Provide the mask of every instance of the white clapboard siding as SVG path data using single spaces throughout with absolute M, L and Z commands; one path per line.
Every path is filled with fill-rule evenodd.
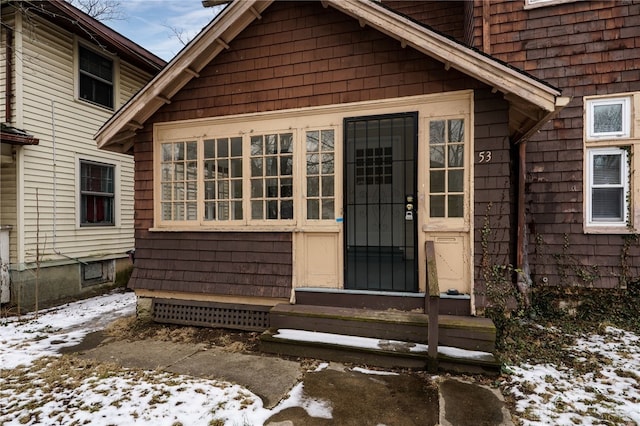
M 33 35 L 24 39 L 23 54 L 26 58 L 23 84 L 24 127 L 41 140 L 39 146 L 23 147 L 24 167 L 24 262 L 32 262 L 38 245 L 44 260 L 62 260 L 65 258 L 55 254 L 54 249 L 68 257 L 80 258 L 122 255 L 134 246 L 133 229 L 133 160 L 130 156 L 97 150 L 93 136 L 114 111 L 75 99 L 74 66 L 75 39 L 71 34 L 35 17 L 35 25 L 24 33 Z M 79 159 L 101 162 L 115 165 L 119 179 L 116 183 L 116 227 L 79 227 Z M 117 68 L 121 74 L 117 83 L 116 109 L 138 91 L 151 76 L 121 61 Z

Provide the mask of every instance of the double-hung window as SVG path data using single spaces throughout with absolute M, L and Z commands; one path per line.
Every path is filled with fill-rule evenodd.
M 588 149 L 588 181 L 589 191 L 587 195 L 588 213 L 588 225 L 608 225 L 615 226 L 626 225 L 628 217 L 627 198 L 629 184 L 628 180 L 627 151 L 617 147 Z
M 585 172 L 584 176 L 585 188 L 584 192 L 585 208 L 585 232 L 608 232 L 612 233 L 627 232 L 635 228 L 639 212 L 633 210 L 633 190 L 639 186 L 632 181 L 634 165 L 634 153 L 640 144 L 637 131 L 634 127 L 633 110 L 634 100 L 637 94 L 585 98 L 585 132 Z
M 79 82 L 78 95 L 80 99 L 111 109 L 114 107 L 114 64 L 112 60 L 93 51 L 81 45 L 78 46 Z
M 112 165 L 80 160 L 80 226 L 111 226 L 115 224 L 115 197 L 114 182 L 115 166 Z

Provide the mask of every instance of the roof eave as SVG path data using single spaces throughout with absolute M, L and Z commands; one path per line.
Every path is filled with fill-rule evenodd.
M 171 98 L 194 77 L 198 77 L 201 70 L 216 56 L 222 51 L 229 48 L 228 43 L 247 26 L 256 19 L 261 19 L 260 13 L 266 9 L 273 1 L 253 0 L 249 1 L 235 1 L 227 7 L 208 25 L 153 79 L 141 90 L 122 108 L 113 115 L 98 131 L 94 137 L 99 148 L 119 152 L 127 153 L 131 148 L 131 141 L 135 135 L 127 136 L 127 127 L 134 130 L 138 128 L 163 105 L 171 102 Z

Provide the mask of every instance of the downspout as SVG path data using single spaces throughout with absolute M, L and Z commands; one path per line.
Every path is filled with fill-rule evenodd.
M 526 225 L 526 151 L 527 141 L 534 135 L 548 122 L 556 117 L 568 104 L 572 99 L 568 97 L 557 97 L 554 110 L 548 113 L 541 119 L 527 132 L 513 143 L 518 146 L 518 183 L 517 206 L 517 235 L 516 252 L 517 286 L 520 294 L 523 298 L 524 308 L 527 309 L 531 306 L 530 295 L 530 290 L 532 282 L 530 275 L 530 266 L 528 260 L 528 237 Z
M 11 104 L 13 94 L 12 89 L 12 60 L 13 34 L 13 29 L 8 26 L 2 25 L 6 30 L 6 53 L 5 74 L 6 78 L 5 83 L 5 121 L 7 124 L 11 124 L 12 115 Z

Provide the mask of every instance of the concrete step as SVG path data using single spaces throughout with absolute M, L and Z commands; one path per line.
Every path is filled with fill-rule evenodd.
M 331 333 L 372 338 L 420 343 L 427 343 L 428 335 L 428 317 L 425 313 L 323 306 L 280 304 L 270 309 L 270 328 L 275 329 L 292 329 Z M 491 352 L 495 350 L 496 329 L 491 319 L 466 316 L 439 315 L 439 345 L 475 351 Z
M 387 368 L 402 368 L 425 369 L 429 360 L 427 346 L 420 343 L 353 336 L 341 334 L 312 332 L 299 330 L 283 329 L 270 329 L 262 334 L 260 340 L 260 347 L 263 352 L 289 356 L 320 359 L 330 361 L 345 362 Z M 438 365 L 440 370 L 469 373 L 494 374 L 499 373 L 501 364 L 491 353 L 466 350 L 443 346 L 438 350 Z

